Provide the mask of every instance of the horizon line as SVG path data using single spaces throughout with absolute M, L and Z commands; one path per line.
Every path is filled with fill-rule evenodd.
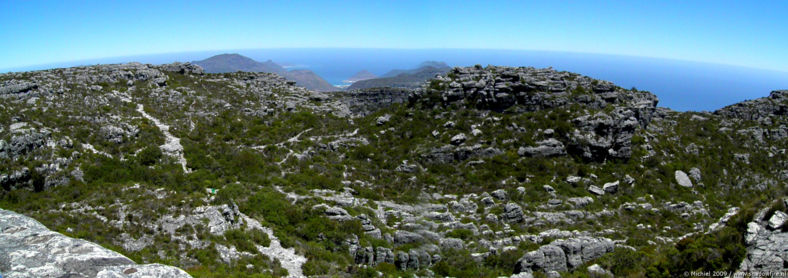
M 644 56 L 625 54 L 604 53 L 598 52 L 583 52 L 559 50 L 525 49 L 503 48 L 452 48 L 448 47 L 440 48 L 410 48 L 376 47 L 263 47 L 258 48 L 217 49 L 211 50 L 197 50 L 174 52 L 166 52 L 124 55 L 118 56 L 108 56 L 75 60 L 57 61 L 48 63 L 17 66 L 4 68 L 0 68 L 0 74 L 19 72 L 25 72 L 94 65 L 115 64 L 118 63 L 91 63 L 92 61 L 127 58 L 139 58 L 148 56 L 159 56 L 179 54 L 213 52 L 217 53 L 203 59 L 206 59 L 217 55 L 228 54 L 235 54 L 242 55 L 237 51 L 272 50 L 311 50 L 328 49 L 339 50 L 343 49 L 354 50 L 401 50 L 405 51 L 430 50 L 450 50 L 483 51 L 509 51 L 532 52 L 544 52 L 589 55 L 597 55 L 646 59 L 663 60 L 725 66 L 767 71 L 788 74 L 788 69 L 765 68 L 746 65 L 735 64 L 697 60 L 692 60 L 653 56 Z M 180 61 L 174 60 L 166 63 L 183 62 L 194 62 L 192 61 Z M 128 63 L 137 62 L 139 61 L 129 60 L 121 63 Z M 69 64 L 71 63 L 75 64 L 61 67 L 60 64 Z M 39 67 L 39 69 L 31 69 Z

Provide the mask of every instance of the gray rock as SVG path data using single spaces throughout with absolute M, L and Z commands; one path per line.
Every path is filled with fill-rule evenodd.
M 606 270 L 599 265 L 597 264 L 593 264 L 587 268 L 587 271 L 591 274 L 597 275 L 600 276 L 605 276 L 612 277 L 613 275 L 612 273 Z
M 617 192 L 618 190 L 619 185 L 619 181 L 614 181 L 616 182 L 605 183 L 603 186 L 603 190 L 607 193 L 613 194 Z
M 686 173 L 680 170 L 676 170 L 675 173 L 675 177 L 676 181 L 680 186 L 687 187 L 693 187 L 693 185 L 690 179 Z
M 404 270 L 408 268 L 409 257 L 408 253 L 402 251 L 398 251 L 396 255 L 395 262 L 395 266 L 399 269 Z
M 701 182 L 701 173 L 700 169 L 694 167 L 690 169 L 689 173 L 689 177 L 696 182 Z
M 599 196 L 604 195 L 605 191 L 602 189 L 594 185 L 590 185 L 588 188 L 588 190 L 589 192 Z
M 376 120 L 376 124 L 380 126 L 381 125 L 383 125 L 389 122 L 390 121 L 391 115 L 389 114 L 384 114 L 386 115 L 379 116 Z
M 551 194 L 554 194 L 556 191 L 552 186 L 548 185 L 543 185 L 543 189 L 547 192 Z
M 521 207 L 515 203 L 511 202 L 507 203 L 504 207 L 504 212 L 502 216 L 502 219 L 507 222 L 522 222 L 524 219 L 524 215 Z
M 9 277 L 192 277 L 184 271 L 174 267 L 157 264 L 139 265 L 119 253 L 106 249 L 96 244 L 84 240 L 71 238 L 49 230 L 34 219 L 9 211 L 0 209 L 0 269 L 3 275 Z
M 443 249 L 462 249 L 464 248 L 464 244 L 463 240 L 455 238 L 445 238 L 440 240 L 440 247 Z
M 518 155 L 522 156 L 537 157 L 550 157 L 557 156 L 566 155 L 566 150 L 563 143 L 553 138 L 537 142 L 537 147 L 520 147 L 518 150 Z
M 492 197 L 485 197 L 481 199 L 482 204 L 486 207 L 494 206 L 495 204 L 495 202 Z
M 587 196 L 585 197 L 576 197 L 568 198 L 568 201 L 573 204 L 576 208 L 582 208 L 587 206 L 592 203 L 594 202 L 593 198 Z
M 775 211 L 768 221 L 769 227 L 773 229 L 778 229 L 782 227 L 788 220 L 788 214 L 785 213 L 781 211 Z
M 419 261 L 420 253 L 416 250 L 412 249 L 408 252 L 408 256 L 407 269 L 416 270 L 420 268 L 420 259 Z
M 502 189 L 500 189 L 493 191 L 491 194 L 491 196 L 497 199 L 502 201 L 507 199 L 507 193 L 506 191 Z
M 467 139 L 466 135 L 463 133 L 461 133 L 454 136 L 450 139 L 451 144 L 455 145 L 459 145 L 465 142 Z
M 397 244 L 401 244 L 418 243 L 423 241 L 424 240 L 423 236 L 420 235 L 416 233 L 405 231 L 396 231 L 394 234 L 394 242 Z
M 579 237 L 577 238 L 561 239 L 554 241 L 547 245 L 544 245 L 535 251 L 528 252 L 516 262 L 514 273 L 541 271 L 547 272 L 554 271 L 568 271 L 600 257 L 605 254 L 614 251 L 615 245 L 612 240 L 604 238 Z

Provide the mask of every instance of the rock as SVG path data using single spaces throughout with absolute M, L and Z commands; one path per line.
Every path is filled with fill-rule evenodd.
M 492 197 L 485 197 L 481 199 L 482 204 L 486 207 L 489 207 L 495 205 L 495 202 Z
M 594 185 L 590 185 L 588 188 L 588 190 L 589 192 L 599 196 L 604 195 L 605 191 L 602 189 Z
M 612 277 L 613 275 L 612 273 L 606 270 L 599 265 L 597 264 L 593 264 L 587 268 L 587 271 L 591 274 L 597 275 L 600 276 L 607 276 Z
M 451 144 L 455 145 L 459 145 L 465 142 L 467 139 L 466 135 L 463 133 L 461 133 L 454 136 L 450 139 Z
M 460 250 L 464 248 L 464 243 L 461 239 L 453 238 L 445 238 L 440 240 L 440 247 L 443 249 L 455 249 Z
M 587 197 L 573 197 L 568 199 L 569 202 L 574 204 L 575 208 L 581 208 L 585 207 L 590 204 L 593 203 L 593 198 L 589 197 L 585 196 Z
M 700 169 L 694 167 L 690 169 L 689 173 L 689 177 L 696 182 L 701 182 L 701 173 Z
M 502 189 L 500 189 L 493 191 L 491 194 L 491 196 L 499 200 L 503 201 L 507 199 L 507 193 L 506 191 Z
M 502 216 L 502 219 L 507 222 L 522 222 L 524 219 L 524 215 L 521 207 L 515 203 L 511 202 L 507 203 L 504 207 L 504 212 Z
M 32 82 L 24 81 L 12 80 L 8 81 L 0 84 L 0 97 L 8 95 L 16 95 L 26 93 L 29 91 L 37 89 L 38 85 Z
M 552 186 L 548 185 L 543 185 L 543 189 L 547 192 L 551 194 L 554 194 L 556 191 Z
M 526 253 L 521 259 L 517 261 L 514 272 L 517 273 L 539 271 L 567 271 L 566 257 L 563 251 L 560 247 L 553 245 L 544 245 L 537 250 Z
M 376 120 L 376 124 L 379 126 L 383 125 L 389 122 L 390 121 L 391 115 L 389 114 L 384 114 L 386 115 L 379 116 Z
M 397 244 L 421 243 L 424 239 L 421 235 L 412 232 L 404 231 L 396 231 L 394 234 L 394 242 Z
M 186 63 L 174 62 L 176 63 L 166 64 L 162 66 L 162 70 L 170 72 L 174 72 L 182 74 L 193 74 L 200 75 L 204 74 L 204 69 L 198 65 L 190 63 Z
M 581 177 L 575 176 L 569 176 L 566 178 L 566 182 L 571 184 L 575 184 L 579 183 L 582 179 Z
M 409 260 L 409 254 L 402 251 L 398 251 L 396 255 L 395 262 L 395 266 L 399 269 L 403 270 L 407 269 Z
M 538 146 L 534 147 L 520 147 L 518 150 L 518 155 L 522 156 L 537 157 L 550 157 L 557 156 L 566 155 L 566 150 L 563 143 L 553 138 L 537 142 Z
M 629 185 L 633 185 L 635 181 L 635 179 L 631 177 L 631 176 L 627 174 L 624 178 L 624 182 Z
M 745 238 L 745 244 L 749 245 L 753 245 L 756 241 L 758 235 L 761 230 L 761 226 L 758 223 L 754 222 L 749 222 L 747 226 L 747 228 Z
M 675 173 L 675 178 L 677 182 L 680 186 L 687 187 L 693 187 L 693 185 L 690 179 L 686 173 L 680 170 L 676 170 Z
M 781 211 L 775 211 L 768 221 L 769 227 L 772 229 L 776 229 L 774 230 L 781 228 L 788 220 L 788 214 L 785 213 Z
M 516 189 L 519 195 L 521 195 L 525 194 L 526 190 L 525 187 L 521 186 L 517 187 Z
M 419 259 L 420 255 L 418 251 L 413 249 L 412 249 L 408 252 L 408 256 L 409 258 L 407 264 L 407 269 L 416 270 L 420 268 L 420 261 Z
M 619 185 L 619 181 L 614 181 L 616 182 L 605 183 L 603 186 L 603 190 L 607 193 L 613 194 L 617 192 L 618 190 Z
M 116 252 L 84 240 L 71 238 L 49 230 L 34 219 L 9 211 L 0 209 L 0 256 L 0 266 L 3 270 L 2 275 L 8 277 L 130 277 L 163 277 L 192 277 L 179 268 L 157 264 L 138 265 L 128 258 Z
M 547 272 L 554 271 L 568 271 L 573 269 L 598 258 L 605 254 L 614 251 L 615 245 L 612 240 L 605 238 L 579 237 L 575 238 L 563 239 L 556 240 L 533 251 L 527 253 L 516 262 L 514 273 L 541 271 Z

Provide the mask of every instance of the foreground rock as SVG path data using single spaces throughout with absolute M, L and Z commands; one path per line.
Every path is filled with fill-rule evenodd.
M 84 240 L 71 238 L 56 232 L 51 231 L 35 220 L 26 216 L 9 211 L 0 209 L 0 272 L 6 277 L 192 277 L 179 268 L 157 264 L 140 265 L 120 254 Z
M 788 264 L 788 234 L 783 227 L 786 214 L 782 211 L 777 211 L 770 217 L 765 217 L 765 210 L 760 213 L 756 214 L 752 222 L 748 223 L 745 238 L 745 242 L 747 246 L 747 254 L 738 269 L 743 272 L 778 272 L 785 271 Z

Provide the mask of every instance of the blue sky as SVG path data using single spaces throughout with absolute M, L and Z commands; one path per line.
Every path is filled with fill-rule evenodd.
M 442 1 L 116 1 L 26 1 L 6 0 L 0 3 L 0 69 L 97 58 L 208 50 L 265 48 L 462 48 L 543 50 L 630 55 L 718 63 L 784 71 L 788 69 L 788 1 Z

